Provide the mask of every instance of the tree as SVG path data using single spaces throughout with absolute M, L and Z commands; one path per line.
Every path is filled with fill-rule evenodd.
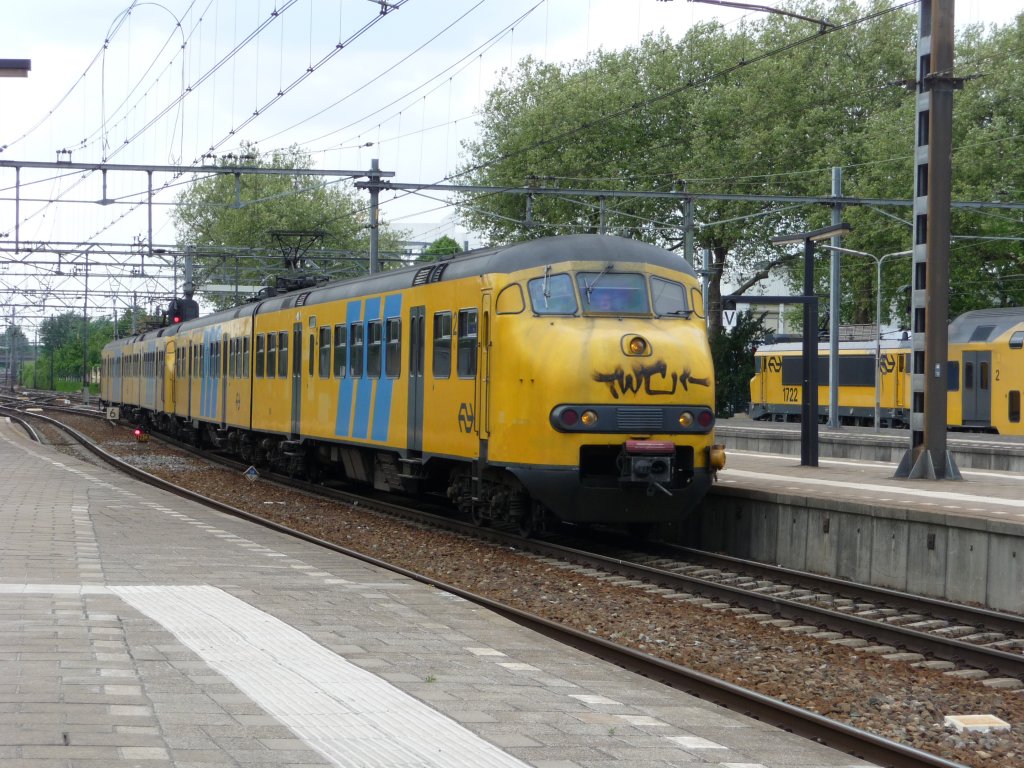
M 174 219 L 180 247 L 195 249 L 198 292 L 206 282 L 238 282 L 248 285 L 272 285 L 275 278 L 301 266 L 318 280 L 366 273 L 369 250 L 369 210 L 348 182 L 338 183 L 307 175 L 267 175 L 239 173 L 210 175 L 198 179 L 177 197 Z M 241 155 L 220 157 L 222 165 L 241 164 L 253 168 L 307 169 L 312 166 L 309 154 L 295 146 L 260 156 L 254 144 L 243 144 Z M 378 242 L 381 252 L 398 251 L 401 234 L 381 223 Z M 205 301 L 221 309 L 234 303 L 233 296 L 204 294 Z
M 729 28 L 713 23 L 695 26 L 677 43 L 663 35 L 647 37 L 636 47 L 560 66 L 525 58 L 487 95 L 479 138 L 465 143 L 461 170 L 471 183 L 514 187 L 533 186 L 814 196 L 829 195 L 832 166 L 844 167 L 844 195 L 910 200 L 914 193 L 914 94 L 902 85 L 916 77 L 917 13 L 876 0 L 866 9 L 849 0 L 794 3 L 793 10 L 840 25 L 840 30 L 823 35 L 802 20 L 770 15 Z M 1016 139 L 1024 130 L 1024 99 L 1017 84 L 1024 54 L 1024 19 L 993 30 L 967 29 L 958 38 L 958 74 L 972 75 L 955 98 L 954 199 L 1017 199 L 1024 182 L 1024 164 L 1015 161 Z M 697 246 L 710 250 L 709 302 L 712 331 L 718 328 L 722 280 L 752 293 L 769 275 L 782 273 L 798 291 L 802 261 L 767 245 L 770 235 L 815 229 L 829 223 L 830 210 L 821 204 L 792 207 L 751 202 L 695 200 Z M 528 221 L 525 196 L 486 194 L 463 195 L 462 218 L 494 243 L 570 231 L 597 231 L 598 205 L 592 200 L 534 195 Z M 1024 284 L 1019 242 L 977 241 L 954 247 L 952 306 L 955 312 L 993 303 L 1021 302 Z M 612 200 L 607 229 L 677 249 L 683 241 L 684 209 L 677 200 Z M 878 255 L 910 248 L 909 208 L 846 207 L 842 216 L 854 226 L 843 245 Z M 868 259 L 843 258 L 841 321 L 873 322 L 874 272 Z M 991 236 L 1016 234 L 1017 218 L 971 211 L 954 216 L 954 233 Z M 909 278 L 909 260 L 891 259 L 884 264 L 883 307 L 892 307 Z M 828 293 L 827 258 L 820 258 L 816 277 L 819 293 Z M 873 22 L 851 23 L 878 12 Z M 979 273 L 990 287 L 979 290 Z
M 448 256 L 462 252 L 462 248 L 457 241 L 446 234 L 431 243 L 425 248 L 422 255 L 416 260 L 420 262 L 434 262 L 439 260 L 443 256 Z
M 90 369 L 100 364 L 102 348 L 113 338 L 113 321 L 106 317 L 89 318 L 88 323 L 88 341 L 87 350 L 83 342 L 83 316 L 75 312 L 67 312 L 43 319 L 39 331 L 39 348 L 36 363 L 39 371 L 38 382 L 39 387 L 48 387 L 52 380 L 67 379 L 82 382 L 84 364 Z
M 735 325 L 729 330 L 722 328 L 716 329 L 709 338 L 716 375 L 716 416 L 729 417 L 740 412 L 746 412 L 750 401 L 750 381 L 754 374 L 754 353 L 759 345 L 764 342 L 767 334 L 760 316 L 756 316 L 749 311 L 737 313 Z

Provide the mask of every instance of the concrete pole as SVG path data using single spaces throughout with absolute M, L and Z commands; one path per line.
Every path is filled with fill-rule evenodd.
M 381 178 L 379 174 L 379 160 L 375 158 L 371 160 L 371 173 L 369 177 L 371 182 L 370 191 L 370 239 L 369 272 L 373 274 L 379 272 L 379 186 Z
M 818 466 L 818 343 L 817 334 L 818 306 L 817 301 L 811 302 L 804 303 L 803 324 L 803 356 L 804 360 L 802 388 L 801 437 L 801 466 Z M 804 241 L 804 280 L 803 293 L 805 298 L 814 297 L 814 241 L 808 237 Z
M 841 426 L 838 411 L 839 370 L 839 339 L 841 290 L 840 285 L 840 252 L 831 250 L 830 257 L 829 338 L 829 391 L 828 428 L 837 428 Z M 832 167 L 832 197 L 839 197 L 842 193 L 842 167 Z M 831 225 L 838 226 L 842 221 L 842 204 L 833 204 L 831 214 Z M 841 244 L 841 236 L 837 234 L 831 238 L 831 245 L 838 248 Z

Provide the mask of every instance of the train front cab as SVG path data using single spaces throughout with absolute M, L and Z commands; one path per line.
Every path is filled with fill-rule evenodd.
M 616 264 L 614 273 L 606 263 L 571 262 L 507 277 L 507 284 L 495 283 L 493 305 L 485 293 L 479 325 L 480 372 L 475 414 L 482 447 L 490 463 L 505 467 L 539 500 L 570 522 L 634 521 L 638 523 L 678 521 L 709 488 L 713 475 L 714 379 L 696 283 L 675 272 L 635 263 Z M 599 307 L 601 298 L 632 285 L 640 305 L 621 311 Z M 653 277 L 662 292 L 672 290 L 678 314 L 652 310 L 648 284 Z M 555 299 L 572 303 L 560 308 Z

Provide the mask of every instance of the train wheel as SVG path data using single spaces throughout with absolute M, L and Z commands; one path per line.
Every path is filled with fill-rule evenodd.
M 524 538 L 529 538 L 544 531 L 547 513 L 543 505 L 539 502 L 533 501 L 526 510 L 519 515 L 516 521 L 519 534 Z
M 490 525 L 490 519 L 484 515 L 482 505 L 474 504 L 470 512 L 471 522 L 478 527 L 486 527 Z

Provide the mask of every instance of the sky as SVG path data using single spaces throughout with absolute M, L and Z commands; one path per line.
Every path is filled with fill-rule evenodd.
M 5 0 L 0 35 L 0 58 L 30 58 L 33 64 L 28 78 L 0 78 L 0 161 L 58 161 L 144 165 L 197 165 L 237 151 L 241 141 L 255 142 L 261 152 L 296 145 L 311 153 L 316 168 L 367 171 L 373 158 L 400 183 L 443 182 L 458 167 L 460 143 L 474 135 L 476 113 L 503 70 L 528 55 L 561 63 L 580 59 L 599 49 L 611 50 L 637 44 L 645 34 L 662 30 L 676 39 L 695 23 L 715 19 L 731 25 L 752 13 L 703 2 L 644 0 L 392 0 L 385 15 L 380 0 L 37 0 L 27 2 Z M 50 169 L 22 169 L 20 215 L 14 215 L 14 170 L 0 167 L 0 259 L 7 258 L 15 236 L 26 242 L 128 244 L 148 241 L 150 225 L 145 207 L 146 173 L 110 172 L 104 189 L 101 175 Z M 441 193 L 384 193 L 381 198 L 384 220 L 427 241 L 445 235 L 474 244 L 473 235 L 458 228 Z M 154 174 L 153 245 L 173 245 L 176 236 L 169 215 L 174 194 L 186 180 Z M 1024 9 L 1024 0 L 962 0 L 956 3 L 956 23 L 1006 23 Z M 15 276 L 0 261 L 0 312 Z M 776 6 L 779 0 L 760 0 L 759 5 Z M 122 293 L 134 284 L 122 281 Z

